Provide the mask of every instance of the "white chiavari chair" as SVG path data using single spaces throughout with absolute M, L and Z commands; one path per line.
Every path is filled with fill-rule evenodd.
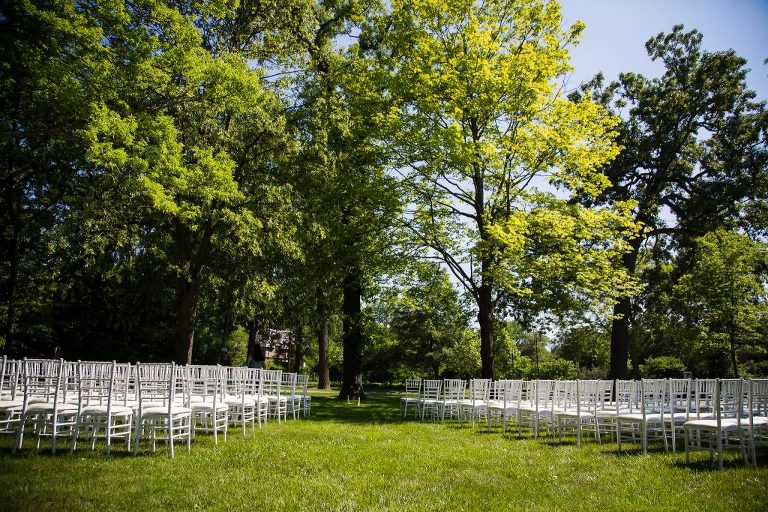
M 69 451 L 74 451 L 79 435 L 91 440 L 91 450 L 95 449 L 96 439 L 105 438 L 107 455 L 111 454 L 112 440 L 123 438 L 128 450 L 130 446 L 133 423 L 133 409 L 125 404 L 124 383 L 130 365 L 113 362 L 79 362 L 77 367 L 78 373 L 78 410 L 76 432 Z
M 13 454 L 22 447 L 25 430 L 31 424 L 36 435 L 36 448 L 39 449 L 42 437 L 50 437 L 52 454 L 56 452 L 58 438 L 71 438 L 74 434 L 77 421 L 78 406 L 68 402 L 67 392 L 71 385 L 71 381 L 76 379 L 76 372 L 72 370 L 73 363 L 67 363 L 62 359 L 56 360 L 24 359 L 23 364 L 23 385 L 24 395 L 22 411 L 17 429 L 16 441 L 13 448 Z
M 664 417 L 667 406 L 667 379 L 643 379 L 640 383 L 640 406 L 638 411 L 618 414 L 616 418 L 616 425 L 618 449 L 621 450 L 622 441 L 636 441 L 639 436 L 643 454 L 647 454 L 648 439 L 662 439 L 666 450 L 667 446 L 666 424 Z
M 218 444 L 218 433 L 222 433 L 226 442 L 229 422 L 228 417 L 229 407 L 224 399 L 223 368 L 219 366 L 203 365 L 191 365 L 186 367 L 186 384 L 187 402 L 192 414 L 192 433 L 193 437 L 199 432 L 212 433 L 214 438 L 214 444 Z
M 694 450 L 709 450 L 711 461 L 716 450 L 719 468 L 723 469 L 723 450 L 727 448 L 738 449 L 742 452 L 743 459 L 748 463 L 745 435 L 741 423 L 741 419 L 744 412 L 744 382 L 740 379 L 722 379 L 715 382 L 715 395 L 713 417 L 702 419 L 691 419 L 682 425 L 685 438 L 686 462 L 689 463 L 689 451 Z
M 400 411 L 403 418 L 407 418 L 408 407 L 412 405 L 414 410 L 415 415 L 418 407 L 417 405 L 420 397 L 421 389 L 421 378 L 406 378 L 405 387 L 405 396 L 400 398 Z
M 255 425 L 257 414 L 257 403 L 253 397 L 253 381 L 256 374 L 248 371 L 253 369 L 242 367 L 224 367 L 225 375 L 225 394 L 224 401 L 228 407 L 228 421 L 231 426 L 240 426 L 242 429 L 242 434 L 244 438 L 246 437 L 247 425 L 251 425 L 252 432 L 255 432 Z
M 155 363 L 137 363 L 138 412 L 134 440 L 134 454 L 138 453 L 140 442 L 145 435 L 151 439 L 152 451 L 156 451 L 156 440 L 168 441 L 170 456 L 175 457 L 174 441 L 179 440 L 186 441 L 188 453 L 191 449 L 191 409 L 179 404 L 177 394 L 177 369 L 175 364 Z
M 2 361 L 2 367 L 0 373 L 0 434 L 16 434 L 24 403 L 23 398 L 23 394 L 20 390 L 21 374 L 21 362 L 3 356 Z

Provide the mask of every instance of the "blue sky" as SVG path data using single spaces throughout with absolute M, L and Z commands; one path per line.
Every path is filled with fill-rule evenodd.
M 628 71 L 637 72 L 649 77 L 659 76 L 664 68 L 657 62 L 650 62 L 643 43 L 660 32 L 670 32 L 674 24 L 682 23 L 687 30 L 696 28 L 704 35 L 703 48 L 712 51 L 734 49 L 737 54 L 747 59 L 751 71 L 748 76 L 748 86 L 757 92 L 758 100 L 768 100 L 768 66 L 762 63 L 768 56 L 768 0 L 560 0 L 563 9 L 565 26 L 581 19 L 587 25 L 580 45 L 570 51 L 575 72 L 568 85 L 575 86 L 602 70 L 608 80 L 616 79 L 619 72 Z

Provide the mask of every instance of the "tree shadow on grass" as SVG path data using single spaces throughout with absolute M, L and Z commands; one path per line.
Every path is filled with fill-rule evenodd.
M 356 400 L 340 400 L 334 395 L 330 396 L 324 395 L 313 395 L 311 415 L 303 420 L 319 422 L 335 422 L 365 424 L 396 424 L 414 421 L 411 416 L 407 419 L 403 418 L 400 412 L 399 396 L 391 393 L 379 392 L 366 392 L 366 398 L 360 401 L 360 406 Z

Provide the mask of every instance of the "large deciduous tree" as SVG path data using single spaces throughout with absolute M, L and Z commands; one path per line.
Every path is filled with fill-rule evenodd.
M 768 121 L 763 104 L 754 102 L 755 94 L 747 89 L 745 61 L 732 51 L 710 52 L 701 50 L 702 35 L 696 31 L 684 32 L 683 26 L 675 26 L 670 34 L 660 34 L 647 42 L 646 47 L 651 59 L 662 61 L 666 70 L 660 78 L 651 79 L 632 73 L 621 74 L 618 80 L 600 92 L 603 102 L 626 114 L 618 141 L 624 148 L 619 157 L 605 167 L 605 171 L 612 184 L 597 202 L 606 205 L 619 201 L 636 200 L 633 216 L 643 228 L 627 240 L 632 250 L 623 256 L 624 269 L 631 275 L 635 274 L 641 249 L 646 242 L 667 235 L 679 245 L 720 225 L 737 223 L 743 206 L 762 200 L 754 194 L 764 188 L 766 157 L 765 145 Z M 626 379 L 633 306 L 628 294 L 616 303 L 612 328 L 610 377 Z
M 574 191 L 592 196 L 601 192 L 609 183 L 599 168 L 619 153 L 611 134 L 618 121 L 587 97 L 571 102 L 564 96 L 562 82 L 570 70 L 567 46 L 577 42 L 583 24 L 564 29 L 559 4 L 540 0 L 512 1 L 506 0 L 445 2 L 429 0 L 421 2 L 392 2 L 392 16 L 380 29 L 387 32 L 377 53 L 390 71 L 388 91 L 397 106 L 380 119 L 394 125 L 389 143 L 399 155 L 394 165 L 410 189 L 412 210 L 408 219 L 412 235 L 442 260 L 475 301 L 480 332 L 483 377 L 494 377 L 493 325 L 501 291 L 529 301 L 528 306 L 562 307 L 546 297 L 565 283 L 593 297 L 609 298 L 622 273 L 612 273 L 611 259 L 624 250 L 617 235 L 632 229 L 623 204 L 614 211 L 584 208 L 568 201 Z

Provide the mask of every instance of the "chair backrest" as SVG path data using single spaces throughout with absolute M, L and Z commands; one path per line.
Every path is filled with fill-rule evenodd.
M 692 412 L 695 412 L 697 418 L 699 418 L 704 414 L 714 413 L 717 382 L 717 379 L 696 379 L 693 385 L 692 408 Z
M 603 381 L 597 380 L 576 380 L 577 396 L 577 409 L 581 412 L 590 412 L 594 413 L 598 408 L 601 408 L 604 401 L 604 395 L 605 391 Z
M 576 409 L 577 395 L 577 386 L 575 380 L 559 380 L 555 382 L 551 405 L 553 410 L 567 410 Z
M 195 400 L 201 399 L 204 401 L 211 402 L 215 405 L 223 400 L 224 392 L 223 368 L 215 365 L 190 365 L 186 367 L 186 384 L 185 389 L 187 397 L 185 402 L 189 403 Z
M 106 406 L 109 413 L 112 404 L 115 362 L 90 362 L 80 361 L 77 366 L 78 376 L 78 388 L 79 404 L 81 408 L 93 405 Z
M 175 395 L 176 391 L 176 367 L 174 363 L 137 363 L 137 383 L 139 407 L 140 412 L 147 404 L 160 405 L 167 407 L 170 413 Z
M 21 361 L 10 359 L 6 356 L 2 357 L 2 370 L 0 373 L 0 396 L 2 399 L 15 400 L 18 392 L 19 396 L 21 387 L 22 368 Z
M 425 379 L 423 382 L 423 391 L 422 398 L 426 400 L 436 400 L 440 399 L 443 381 L 439 379 Z
M 297 373 L 283 372 L 281 375 L 281 392 L 282 394 L 290 397 L 296 394 Z
M 443 401 L 456 401 L 464 398 L 464 393 L 466 382 L 462 379 L 444 379 L 443 384 L 443 396 L 442 394 Z
M 749 381 L 750 393 L 750 404 L 749 409 L 751 417 L 768 417 L 768 379 L 753 379 Z
M 469 383 L 469 399 L 475 404 L 483 403 L 488 400 L 492 379 L 471 379 Z
M 296 387 L 303 397 L 308 397 L 308 389 L 309 375 L 298 374 L 296 382 Z
M 734 419 L 739 420 L 742 416 L 744 406 L 743 379 L 721 379 L 717 381 L 715 402 L 716 418 L 719 427 L 723 419 Z
M 634 380 L 627 380 L 617 379 L 615 382 L 615 404 L 617 412 L 625 412 L 633 413 L 640 409 L 640 383 Z
M 669 379 L 668 384 L 668 397 L 669 409 L 671 413 L 685 413 L 687 418 L 689 416 L 691 408 L 691 391 L 692 383 L 691 379 Z
M 667 379 L 642 379 L 640 384 L 641 396 L 641 413 L 645 416 L 651 414 L 661 414 L 663 418 L 667 402 Z
M 534 385 L 535 389 L 535 401 L 534 406 L 536 411 L 551 411 L 556 381 L 552 380 L 536 380 Z
M 262 394 L 266 396 L 276 397 L 279 398 L 282 392 L 281 386 L 282 382 L 282 370 L 262 370 L 262 382 L 263 390 Z
M 61 399 L 59 394 L 61 383 L 63 360 L 37 359 L 25 359 L 23 362 L 23 377 L 24 403 L 28 404 L 33 397 L 38 402 L 54 403 Z
M 406 378 L 405 385 L 405 398 L 418 398 L 420 394 L 421 388 L 421 382 L 422 382 L 420 378 Z

